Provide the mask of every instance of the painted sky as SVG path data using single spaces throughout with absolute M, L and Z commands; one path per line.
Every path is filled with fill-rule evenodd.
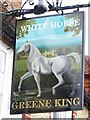
M 23 45 L 25 42 L 27 40 L 32 43 L 38 47 L 46 47 L 46 46 L 50 48 L 51 47 L 67 46 L 70 45 L 68 46 L 73 45 L 82 44 L 82 30 L 79 35 L 75 37 L 71 36 L 73 35 L 73 32 L 64 32 L 65 26 L 60 27 L 62 28 L 57 28 L 53 29 L 51 28 L 43 30 L 29 31 L 30 32 L 23 37 L 23 38 L 16 40 L 16 49 Z M 62 21 L 62 22 L 66 20 L 65 17 L 66 16 L 49 16 L 51 17 L 36 18 L 35 17 L 36 23 L 37 24 L 46 23 L 50 24 L 51 22 L 55 22 Z

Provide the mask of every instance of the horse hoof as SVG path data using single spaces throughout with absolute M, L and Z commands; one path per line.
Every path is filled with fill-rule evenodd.
M 19 94 L 21 91 L 21 89 L 19 87 L 18 90 Z
M 54 96 L 55 94 L 55 89 L 52 90 L 53 94 Z
M 41 97 L 40 93 L 39 95 L 38 93 L 37 97 Z

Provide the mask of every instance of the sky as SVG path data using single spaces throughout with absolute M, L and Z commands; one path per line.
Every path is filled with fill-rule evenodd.
M 36 22 L 36 24 L 43 24 L 47 23 L 49 27 L 47 28 L 49 29 L 45 29 L 29 31 L 29 33 L 28 34 L 24 34 L 26 35 L 22 38 L 18 40 L 16 40 L 16 49 L 22 46 L 25 42 L 27 40 L 33 44 L 37 47 L 46 47 L 53 48 L 63 46 L 74 45 L 81 44 L 82 42 L 82 30 L 78 36 L 73 37 L 73 32 L 64 32 L 65 26 L 63 24 L 64 21 L 66 20 L 65 15 L 63 16 L 53 16 L 49 17 L 35 18 Z M 59 20 L 62 24 L 62 26 L 61 27 L 57 27 L 53 29 L 49 26 L 51 23 L 52 21 L 52 23 L 56 22 L 56 24 Z
M 84 11 L 85 12 L 84 19 L 85 23 L 84 28 L 84 41 L 85 51 L 85 55 L 90 55 L 89 48 L 89 24 L 88 26 L 89 22 L 89 18 L 88 20 L 89 16 L 89 11 L 88 13 L 89 8 L 80 8 L 80 11 Z M 88 4 L 90 1 L 90 0 L 63 0 L 62 5 L 63 6 L 70 6 L 80 4 Z M 28 2 L 27 3 L 23 8 L 26 9 L 31 9 L 29 8 L 33 9 L 33 6 L 30 6 Z M 38 16 L 42 16 L 40 15 L 36 15 L 32 14 L 28 15 L 30 14 L 26 15 L 26 17 L 31 17 L 36 16 L 34 17 Z M 74 9 L 69 9 L 71 10 L 65 10 L 64 13 L 68 13 L 73 12 Z M 55 14 L 56 14 L 56 12 L 52 11 L 54 12 L 47 12 L 44 14 L 42 15 Z M 22 5 L 25 1 L 27 0 L 22 0 Z M 49 0 L 50 3 L 52 3 L 52 0 Z M 53 0 L 55 4 L 56 1 L 57 0 Z

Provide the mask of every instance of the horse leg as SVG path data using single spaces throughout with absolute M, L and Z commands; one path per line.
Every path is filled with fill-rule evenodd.
M 76 76 L 72 73 L 71 72 L 69 69 L 65 74 L 67 77 L 69 81 L 67 81 L 71 84 L 77 83 L 76 82 Z
M 75 93 L 75 89 L 74 84 L 76 83 L 76 76 L 74 74 L 73 75 L 69 69 L 66 73 L 65 73 L 68 79 L 69 80 L 67 84 L 69 85 L 70 84 L 74 85 L 72 87 L 72 90 L 69 96 L 73 96 Z
M 55 88 L 59 87 L 58 86 L 63 84 L 64 82 L 64 81 L 61 74 L 58 74 L 54 72 L 54 74 L 58 80 L 59 83 L 54 86 L 53 85 L 52 91 L 54 95 L 55 93 Z
M 28 71 L 27 73 L 20 78 L 19 86 L 18 87 L 18 91 L 20 92 L 21 91 L 21 87 L 23 80 L 27 79 L 28 77 L 32 76 L 32 72 Z
M 38 93 L 37 97 L 40 97 L 41 96 L 41 92 L 40 81 L 40 75 L 38 73 L 34 72 L 33 71 L 34 78 L 36 82 L 38 90 Z

